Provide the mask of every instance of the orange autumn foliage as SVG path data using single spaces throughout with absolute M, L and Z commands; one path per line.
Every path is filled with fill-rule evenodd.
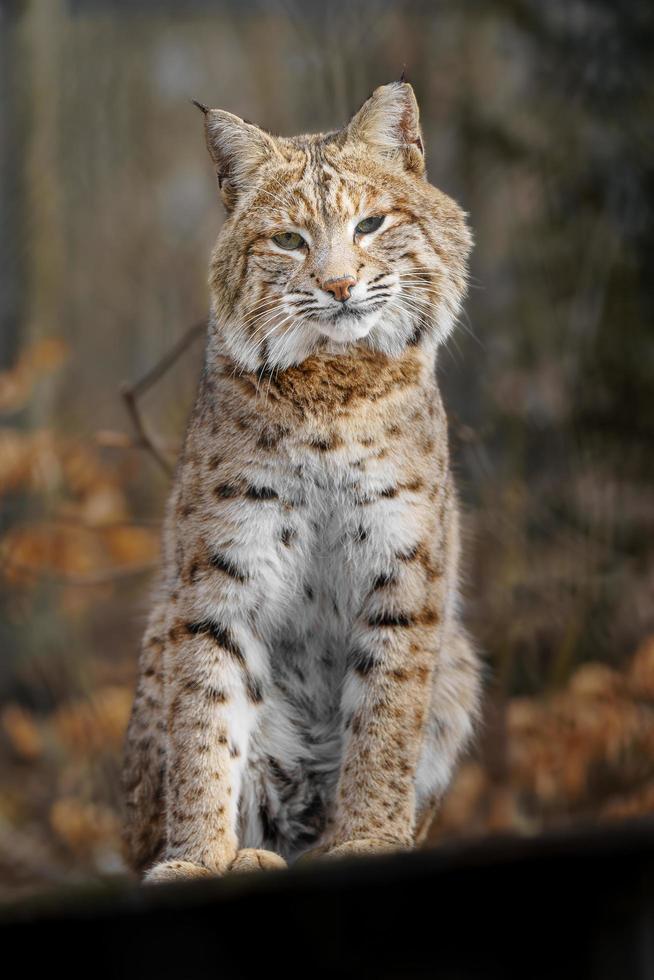
M 576 669 L 564 690 L 536 698 L 515 698 L 509 701 L 504 716 L 506 749 L 501 775 L 494 775 L 479 761 L 465 763 L 457 775 L 431 833 L 432 840 L 455 832 L 524 831 L 531 832 L 575 818 L 596 817 L 609 819 L 646 813 L 654 810 L 654 637 L 646 638 L 621 672 L 600 664 L 587 663 Z

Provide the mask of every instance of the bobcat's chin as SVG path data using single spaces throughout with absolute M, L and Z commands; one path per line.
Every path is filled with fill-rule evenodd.
M 379 312 L 362 314 L 354 309 L 350 312 L 346 310 L 334 317 L 316 319 L 315 323 L 318 330 L 325 336 L 334 341 L 341 343 L 349 343 L 359 340 L 367 336 L 379 319 Z

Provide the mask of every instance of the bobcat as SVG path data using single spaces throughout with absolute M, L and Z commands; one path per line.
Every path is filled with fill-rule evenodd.
M 460 623 L 457 590 L 459 531 L 456 496 L 448 463 L 447 424 L 434 373 L 437 351 L 452 329 L 464 295 L 470 238 L 461 208 L 427 182 L 417 103 L 411 86 L 403 81 L 379 87 L 344 129 L 326 134 L 279 139 L 225 111 L 203 107 L 207 141 L 228 215 L 211 258 L 212 313 L 202 376 L 167 510 L 159 591 L 144 637 L 137 691 L 126 743 L 127 848 L 132 866 L 152 881 L 282 866 L 306 851 L 343 855 L 409 848 L 423 837 L 459 752 L 471 735 L 479 700 L 479 664 Z

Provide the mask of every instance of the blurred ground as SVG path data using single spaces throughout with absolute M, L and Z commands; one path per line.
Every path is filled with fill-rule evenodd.
M 76 880 L 122 873 L 119 840 L 119 757 L 168 478 L 139 443 L 119 395 L 122 382 L 138 378 L 206 312 L 206 260 L 221 217 L 192 97 L 230 109 L 284 134 L 341 125 L 374 86 L 398 76 L 405 65 L 421 104 L 431 179 L 468 209 L 476 240 L 467 313 L 439 364 L 467 527 L 467 620 L 488 662 L 486 718 L 474 756 L 459 772 L 430 839 L 511 829 L 522 834 L 580 819 L 613 819 L 654 809 L 654 675 L 653 320 L 654 76 L 651 60 L 654 26 L 650 5 L 641 2 L 504 0 L 334 3 L 232 2 L 150 3 L 145 0 L 0 1 L 0 188 L 0 781 L 0 893 L 4 898 Z M 197 373 L 202 344 L 194 343 L 141 401 L 146 424 L 164 454 L 173 460 Z M 347 30 L 334 30 L 347 9 Z

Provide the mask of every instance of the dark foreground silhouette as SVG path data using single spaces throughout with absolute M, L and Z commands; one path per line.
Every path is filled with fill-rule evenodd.
M 423 852 L 374 859 L 316 863 L 281 872 L 149 888 L 127 887 L 102 892 L 85 890 L 4 910 L 0 927 L 3 961 L 17 965 L 22 976 L 33 977 L 57 967 L 68 977 L 206 978 L 294 977 L 419 978 L 435 977 L 456 980 L 475 978 L 650 980 L 654 975 L 654 818 L 611 827 L 582 829 L 532 839 L 494 839 Z

